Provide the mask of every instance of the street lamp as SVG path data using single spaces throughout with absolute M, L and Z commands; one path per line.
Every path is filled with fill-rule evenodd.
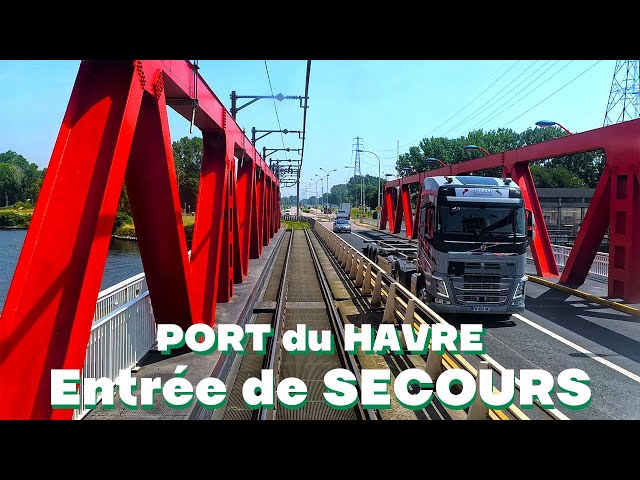
M 326 173 L 327 181 L 327 194 L 328 192 L 327 203 L 330 210 L 330 204 L 329 181 L 329 177 L 330 173 L 338 171 L 336 170 L 338 169 L 334 169 L 330 171 L 327 171 L 321 167 L 319 168 L 324 171 Z
M 474 145 L 466 145 L 465 147 L 464 145 L 464 150 L 470 151 L 471 150 L 479 150 L 483 151 L 486 155 L 491 155 L 491 153 L 484 148 L 480 146 Z
M 325 177 L 325 176 L 320 177 L 318 174 L 315 174 L 316 177 L 318 177 L 318 181 L 320 181 L 321 189 L 321 201 L 322 203 L 323 202 L 324 196 L 324 190 L 323 192 L 324 186 L 323 181 Z
M 446 167 L 447 165 L 447 164 L 443 162 L 443 161 L 433 157 L 429 157 L 425 160 L 430 161 L 434 161 L 439 162 L 442 166 Z
M 311 181 L 314 181 L 316 186 L 316 208 L 317 206 L 318 201 L 317 196 L 317 185 L 318 181 L 321 181 L 321 179 L 315 180 L 317 179 L 311 179 Z M 317 174 L 316 175 L 317 177 Z
M 570 135 L 573 133 L 569 131 L 569 130 L 559 123 L 554 121 L 544 120 L 542 120 L 535 123 L 535 124 L 540 127 L 549 127 L 557 125 L 558 126 Z

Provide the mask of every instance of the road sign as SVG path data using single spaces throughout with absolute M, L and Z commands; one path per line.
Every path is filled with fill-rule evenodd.
M 374 209 L 378 212 L 381 212 L 382 208 L 379 206 L 378 206 Z

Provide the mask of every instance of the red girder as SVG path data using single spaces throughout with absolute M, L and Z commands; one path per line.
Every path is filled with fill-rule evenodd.
M 16 268 L 0 321 L 0 419 L 69 419 L 73 410 L 51 410 L 50 399 L 50 369 L 82 369 L 122 184 L 126 183 L 155 318 L 158 323 L 176 323 L 185 328 L 194 323 L 215 324 L 216 303 L 230 300 L 234 284 L 242 281 L 249 271 L 249 258 L 257 258 L 279 227 L 279 182 L 217 97 L 188 61 L 149 60 L 141 61 L 82 61 Z M 194 99 L 199 100 L 194 122 L 203 134 L 203 156 L 190 263 L 188 261 L 166 109 L 169 105 L 190 121 Z M 240 161 L 236 180 L 236 157 Z
M 563 137 L 520 148 L 502 152 L 386 182 L 381 228 L 385 228 L 389 218 L 391 231 L 400 230 L 396 223 L 407 210 L 402 201 L 394 204 L 391 189 L 421 182 L 426 176 L 455 175 L 501 166 L 506 175 L 514 179 L 523 191 L 525 203 L 533 212 L 536 222 L 536 238 L 532 244 L 532 251 L 538 274 L 545 276 L 557 276 L 558 272 L 539 202 L 528 166 L 533 161 L 601 149 L 605 151 L 606 165 L 585 218 L 560 279 L 560 283 L 576 285 L 582 284 L 595 257 L 601 241 L 608 227 L 610 248 L 608 279 L 608 295 L 625 299 L 630 302 L 640 302 L 640 282 L 634 281 L 633 272 L 640 271 L 640 249 L 631 247 L 640 244 L 640 119 L 638 119 Z M 416 237 L 417 230 L 407 228 L 407 236 Z

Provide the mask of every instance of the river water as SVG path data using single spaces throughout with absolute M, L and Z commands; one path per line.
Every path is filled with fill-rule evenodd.
M 137 242 L 112 238 L 103 276 L 100 291 L 104 289 L 143 271 L 142 265 Z M 0 230 L 0 313 L 3 307 L 25 237 L 27 230 L 19 230 Z

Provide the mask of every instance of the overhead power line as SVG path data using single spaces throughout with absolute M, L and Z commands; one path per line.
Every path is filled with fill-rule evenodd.
M 483 95 L 500 80 L 516 66 L 521 60 L 517 60 L 507 68 L 505 72 L 498 77 L 484 90 L 478 95 L 450 117 L 442 123 L 430 131 L 435 133 L 436 131 L 472 104 Z M 429 134 L 427 133 L 417 139 L 411 141 L 399 146 L 399 148 L 403 148 L 427 137 Z M 379 152 L 385 152 L 396 151 L 398 147 L 392 149 L 385 149 L 369 148 L 372 150 Z
M 447 123 L 453 118 L 472 104 L 485 93 L 494 85 L 508 73 L 520 60 L 517 60 L 499 77 L 495 80 L 481 93 L 450 117 L 442 123 L 433 129 L 434 133 L 441 127 Z
M 524 87 L 481 120 L 474 128 L 474 130 L 491 118 L 497 118 L 505 112 L 512 108 L 553 78 L 574 61 L 570 61 L 550 76 L 545 79 L 526 94 L 522 95 L 525 91 L 559 62 L 560 61 L 556 61 L 539 75 L 532 80 Z
M 520 118 L 524 115 L 532 110 L 547 100 L 563 89 L 570 84 L 586 73 L 603 60 L 598 60 L 578 75 L 566 83 L 558 89 L 533 106 L 507 123 L 504 125 L 506 126 L 510 124 Z
M 549 77 L 544 80 L 530 91 L 524 95 L 520 96 L 516 101 L 508 105 L 499 112 L 492 117 L 496 118 L 500 116 L 504 113 L 512 108 L 530 95 L 535 92 L 543 85 L 549 81 L 570 65 L 574 60 L 567 63 Z M 530 82 L 525 88 L 519 92 L 517 96 L 529 86 L 534 82 Z M 548 68 L 543 74 L 547 72 Z M 484 121 L 487 119 L 483 119 L 483 123 Z
M 505 92 L 505 89 L 509 87 L 530 69 L 536 62 L 535 61 L 531 63 L 523 70 L 513 79 L 501 91 L 497 93 L 483 104 L 462 120 L 442 134 L 443 137 L 452 131 L 466 123 L 470 119 L 475 118 L 478 113 L 479 112 L 486 108 L 488 108 L 487 105 L 491 106 L 496 102 L 503 98 L 519 85 L 519 84 Z M 492 103 L 491 103 L 496 97 L 500 97 Z

